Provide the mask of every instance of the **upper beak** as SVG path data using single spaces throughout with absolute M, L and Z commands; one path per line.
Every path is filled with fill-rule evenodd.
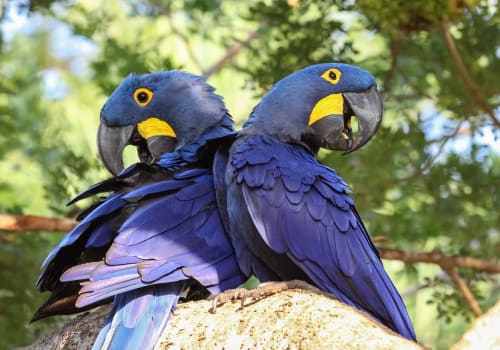
M 367 90 L 362 92 L 343 93 L 343 99 L 344 103 L 342 115 L 334 114 L 330 115 L 319 120 L 312 125 L 315 131 L 315 137 L 319 139 L 320 146 L 332 150 L 339 150 L 348 153 L 352 152 L 360 148 L 368 142 L 374 135 L 377 131 L 381 123 L 383 114 L 383 105 L 382 98 L 376 87 L 377 86 L 373 86 Z M 351 125 L 351 117 L 357 117 L 358 123 L 357 133 L 353 133 Z
M 352 152 L 360 148 L 368 142 L 376 133 L 382 121 L 383 113 L 383 100 L 376 86 L 372 86 L 369 90 L 359 93 L 345 93 L 344 96 L 345 100 L 352 111 L 352 115 L 356 117 L 358 121 L 358 127 L 357 134 L 353 141 L 352 145 L 346 149 L 346 153 Z M 351 117 L 346 113 L 344 113 L 344 117 Z
M 151 163 L 157 160 L 162 154 L 172 152 L 175 147 L 175 138 L 167 136 L 152 136 L 145 139 L 139 135 L 136 125 L 118 126 L 108 126 L 105 121 L 101 119 L 97 136 L 97 140 L 99 155 L 105 166 L 113 175 L 117 175 L 124 168 L 123 155 L 123 151 L 127 145 L 133 145 L 137 147 L 138 155 L 141 162 Z
M 108 127 L 102 119 L 98 129 L 97 140 L 99 155 L 105 166 L 113 175 L 117 175 L 124 168 L 123 157 L 123 151 L 130 141 L 134 132 L 135 127 L 134 125 L 114 127 Z

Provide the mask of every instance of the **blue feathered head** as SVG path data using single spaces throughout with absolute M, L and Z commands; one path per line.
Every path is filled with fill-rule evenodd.
M 242 134 L 265 133 L 286 142 L 301 143 L 315 151 L 320 147 L 351 152 L 365 145 L 376 132 L 382 120 L 383 110 L 382 99 L 378 91 L 374 77 L 367 71 L 351 65 L 339 63 L 324 63 L 310 66 L 287 76 L 274 85 L 255 108 L 245 126 Z M 358 127 L 355 136 L 351 125 L 351 117 L 357 117 Z
M 194 142 L 199 142 L 200 138 L 218 128 L 223 128 L 227 133 L 231 132 L 233 123 L 221 97 L 214 93 L 215 89 L 206 83 L 203 77 L 180 71 L 173 70 L 141 75 L 130 74 L 117 88 L 108 99 L 101 111 L 101 121 L 98 134 L 98 147 L 101 158 L 108 169 L 116 175 L 123 167 L 122 153 L 125 146 L 130 144 L 137 147 L 140 160 L 144 162 L 151 162 L 157 160 L 161 155 L 181 148 Z

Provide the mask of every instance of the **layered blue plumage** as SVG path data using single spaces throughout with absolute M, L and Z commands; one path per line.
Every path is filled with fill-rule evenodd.
M 124 170 L 114 177 L 92 186 L 72 201 L 111 192 L 108 196 L 89 208 L 81 214 L 79 223 L 49 255 L 43 265 L 44 269 L 37 282 L 41 290 L 48 290 L 53 294 L 34 316 L 34 320 L 55 314 L 79 312 L 113 300 L 114 306 L 94 345 L 94 349 L 153 349 L 180 298 L 189 299 L 205 297 L 238 286 L 248 278 L 240 270 L 217 208 L 211 166 L 218 139 L 233 136 L 233 123 L 220 97 L 199 77 L 174 71 L 148 75 L 143 78 L 132 76 L 126 79 L 105 105 L 101 119 L 111 115 L 115 128 L 120 122 L 129 123 L 128 112 L 139 122 L 141 113 L 145 113 L 142 119 L 167 116 L 164 120 L 175 127 L 177 144 L 174 151 L 162 154 L 155 164 L 138 163 Z M 147 109 L 133 107 L 133 99 L 128 93 L 135 90 L 134 83 L 138 86 L 150 86 L 159 102 L 155 110 L 153 101 Z M 171 96 L 181 88 L 187 92 L 178 96 Z M 123 120 L 115 116 L 114 112 L 123 113 Z M 133 136 L 136 144 L 138 136 Z
M 227 238 L 217 211 L 210 169 L 194 169 L 177 172 L 171 179 L 155 182 L 133 190 L 121 196 L 123 203 L 122 210 L 130 210 L 131 206 L 135 208 L 117 230 L 116 235 L 103 260 L 78 265 L 65 271 L 61 278 L 61 282 L 83 281 L 75 307 L 83 308 L 115 296 L 115 305 L 112 313 L 96 343 L 95 349 L 106 348 L 111 338 L 118 340 L 109 348 L 124 349 L 133 349 L 138 337 L 150 341 L 156 341 L 179 297 L 190 287 L 197 288 L 199 284 L 215 295 L 226 289 L 236 287 L 245 280 L 239 269 L 234 257 L 232 248 Z M 140 348 L 151 348 L 154 343 L 144 343 Z M 126 322 L 125 318 L 136 317 L 135 322 Z M 130 342 L 130 347 L 123 347 L 124 342 Z M 159 307 L 166 304 L 169 308 Z
M 115 236 L 102 261 L 91 262 L 70 268 L 61 277 L 61 282 L 76 281 L 84 281 L 76 303 L 76 307 L 83 307 L 124 292 L 149 285 L 175 282 L 193 278 L 214 294 L 243 282 L 232 253 L 232 248 L 226 236 L 217 210 L 210 169 L 196 169 L 178 172 L 170 179 L 143 186 L 122 196 L 124 210 L 131 210 L 130 206 L 135 206 L 135 210 L 129 214 L 126 219 L 117 230 Z
M 229 193 L 228 211 L 233 222 L 241 222 L 243 216 L 248 215 L 259 235 L 273 252 L 287 257 L 304 272 L 312 283 L 321 289 L 332 293 L 342 301 L 367 312 L 384 324 L 410 339 L 414 339 L 415 335 L 402 300 L 384 269 L 381 261 L 349 194 L 348 186 L 334 171 L 318 163 L 312 154 L 302 147 L 281 142 L 266 136 L 255 136 L 238 142 L 233 147 L 229 171 L 235 176 L 235 183 Z M 294 271 L 285 271 L 280 264 L 273 265 L 268 258 L 265 264 L 257 264 L 255 257 L 247 260 L 248 264 L 241 267 L 245 273 L 256 272 L 258 277 L 275 274 L 281 279 L 293 278 Z M 260 258 L 262 250 L 257 251 L 244 235 L 248 234 L 240 225 L 231 229 L 234 235 L 247 242 L 245 249 Z M 239 203 L 234 200 L 240 198 L 232 195 L 235 186 L 241 192 L 247 212 L 243 214 Z
M 338 299 L 367 313 L 381 323 L 409 339 L 416 339 L 413 327 L 402 299 L 383 267 L 382 262 L 356 209 L 348 187 L 336 172 L 318 162 L 314 153 L 320 144 L 317 131 L 311 127 L 310 116 L 315 105 L 331 94 L 342 94 L 344 89 L 349 89 L 349 103 L 359 103 L 364 106 L 344 106 L 346 120 L 355 109 L 367 115 L 375 115 L 382 106 L 368 106 L 364 93 L 374 94 L 374 79 L 369 73 L 352 66 L 335 64 L 324 64 L 309 67 L 293 74 L 277 83 L 255 109 L 236 140 L 229 149 L 220 149 L 214 162 L 215 179 L 224 177 L 224 182 L 216 181 L 219 207 L 225 211 L 224 217 L 242 271 L 246 274 L 255 274 L 260 281 L 301 279 L 335 295 Z M 324 75 L 333 70 L 342 75 L 338 84 L 325 82 Z M 337 135 L 319 130 L 329 137 Z
M 152 171 L 158 179 L 142 185 L 113 193 L 85 217 L 79 225 L 68 234 L 49 257 L 50 261 L 39 279 L 43 283 L 54 273 L 63 273 L 58 284 L 62 286 L 74 282 L 81 283 L 75 303 L 76 309 L 84 310 L 114 297 L 115 305 L 111 314 L 96 343 L 95 348 L 137 349 L 132 344 L 142 337 L 154 343 L 144 343 L 140 348 L 152 348 L 168 319 L 170 313 L 177 303 L 180 296 L 191 289 L 203 289 L 214 295 L 245 282 L 246 277 L 240 271 L 231 246 L 218 213 L 213 186 L 213 177 L 210 169 L 202 168 L 175 171 L 171 174 L 158 167 L 132 166 L 117 177 L 117 181 L 129 183 L 141 172 L 144 179 L 146 171 Z M 104 258 L 76 264 L 62 272 L 60 268 L 51 265 L 55 261 L 65 259 L 64 252 L 75 248 L 76 242 L 80 242 L 81 253 L 94 247 L 106 247 Z M 133 323 L 124 320 L 133 316 L 137 318 Z M 130 347 L 123 347 L 125 339 L 130 343 Z M 89 189 L 92 193 L 96 192 L 96 187 Z M 137 317 L 138 313 L 146 318 Z

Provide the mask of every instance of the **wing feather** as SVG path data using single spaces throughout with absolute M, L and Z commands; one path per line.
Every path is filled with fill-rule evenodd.
M 235 288 L 246 280 L 239 268 L 217 209 L 211 169 L 190 169 L 167 176 L 160 170 L 160 174 L 146 166 L 119 175 L 119 180 L 107 182 L 101 186 L 97 185 L 90 189 L 89 193 L 96 194 L 100 188 L 107 189 L 122 186 L 121 191 L 110 195 L 86 214 L 81 223 L 68 234 L 47 260 L 47 267 L 40 277 L 41 284 L 54 293 L 62 286 L 81 283 L 81 288 L 67 289 L 76 300 L 76 307 L 81 308 L 102 302 L 120 294 L 147 287 L 192 279 L 189 283 L 198 283 L 210 290 L 218 292 L 228 288 Z M 85 255 L 92 246 L 104 247 L 98 254 L 88 255 L 83 261 L 74 257 Z M 71 254 L 67 259 L 64 253 L 70 250 Z M 134 177 L 127 179 L 127 174 Z M 146 184 L 140 181 L 146 179 Z
M 282 143 L 265 136 L 255 136 L 248 142 L 239 144 L 233 153 L 231 162 L 236 180 L 240 185 L 248 211 L 258 232 L 267 245 L 277 253 L 286 253 L 299 269 L 303 270 L 318 287 L 334 294 L 345 302 L 367 312 L 380 321 L 408 338 L 415 339 L 415 335 L 403 301 L 384 269 L 383 265 L 349 194 L 350 190 L 344 181 L 332 170 L 322 165 L 307 151 L 299 146 Z M 274 180 L 269 180 L 269 174 L 273 176 Z
M 180 191 L 166 192 L 161 196 L 146 197 L 137 203 L 138 207 L 120 227 L 113 243 L 106 253 L 105 260 L 96 263 L 77 266 L 68 270 L 63 276 L 64 281 L 77 280 L 84 280 L 77 305 L 87 305 L 124 292 L 148 286 L 174 282 L 193 278 L 206 287 L 216 285 L 221 281 L 230 279 L 242 283 L 245 279 L 239 270 L 230 244 L 227 237 L 215 203 L 215 196 L 210 173 L 190 172 L 196 176 L 188 186 L 184 182 Z M 156 186 L 162 189 L 166 186 Z M 186 181 L 184 176 L 181 181 Z

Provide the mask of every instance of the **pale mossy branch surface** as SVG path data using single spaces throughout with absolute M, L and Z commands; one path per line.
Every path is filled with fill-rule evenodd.
M 475 320 L 470 328 L 462 337 L 459 341 L 450 348 L 450 350 L 467 350 L 500 349 L 500 301 L 499 301 L 483 315 Z
M 424 348 L 375 323 L 371 319 L 360 312 L 328 296 L 310 291 L 296 290 L 287 290 L 256 301 L 246 301 L 245 306 L 241 307 L 240 303 L 228 303 L 219 307 L 215 314 L 210 312 L 213 302 L 205 300 L 180 304 L 172 317 L 157 346 L 161 350 L 204 349 L 306 349 L 415 350 Z M 105 306 L 74 319 L 56 332 L 41 338 L 23 350 L 90 349 L 95 338 L 111 306 Z

